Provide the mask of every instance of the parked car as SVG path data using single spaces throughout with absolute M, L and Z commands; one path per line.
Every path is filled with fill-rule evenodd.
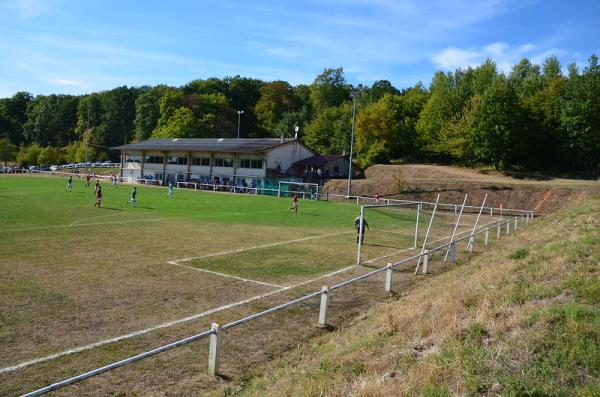
M 59 169 L 60 168 L 56 165 L 51 165 L 50 167 L 50 171 L 58 171 Z
M 109 161 L 106 161 L 102 162 L 102 167 L 106 167 L 108 168 L 112 166 L 112 163 Z
M 104 163 L 100 162 L 95 162 L 91 165 L 94 167 L 102 167 L 102 164 Z

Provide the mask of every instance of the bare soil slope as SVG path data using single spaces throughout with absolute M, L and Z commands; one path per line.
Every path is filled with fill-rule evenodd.
M 365 170 L 365 179 L 352 180 L 352 195 L 373 196 L 377 193 L 390 198 L 427 200 L 434 201 L 437 194 L 441 195 L 440 200 L 444 202 L 461 202 L 465 193 L 469 194 L 468 204 L 475 205 L 481 204 L 485 194 L 489 194 L 486 205 L 499 206 L 518 209 L 533 209 L 537 215 L 553 212 L 569 203 L 589 196 L 590 193 L 600 191 L 600 181 L 551 178 L 534 178 L 516 174 L 507 175 L 496 171 L 470 169 L 448 166 L 412 164 L 408 165 L 375 165 Z M 333 180 L 326 183 L 325 190 L 333 193 L 346 194 L 347 180 Z

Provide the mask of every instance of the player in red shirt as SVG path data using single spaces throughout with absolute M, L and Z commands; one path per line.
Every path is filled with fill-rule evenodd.
M 293 210 L 295 214 L 296 213 L 298 212 L 298 198 L 296 194 L 294 194 L 292 200 L 292 204 L 290 208 L 287 210 Z

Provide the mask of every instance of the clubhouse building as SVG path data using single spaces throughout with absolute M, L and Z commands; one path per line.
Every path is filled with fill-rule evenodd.
M 111 148 L 121 152 L 121 177 L 126 179 L 131 178 L 179 181 L 201 181 L 219 184 L 229 184 L 253 186 L 267 179 L 275 179 L 285 176 L 294 163 L 313 157 L 314 153 L 298 140 L 291 138 L 268 138 L 246 139 L 224 138 L 175 138 L 173 139 L 153 139 Z

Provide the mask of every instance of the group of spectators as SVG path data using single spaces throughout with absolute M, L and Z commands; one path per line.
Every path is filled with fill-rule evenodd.
M 326 169 L 324 172 L 320 167 L 314 168 L 316 167 L 309 167 L 307 166 L 304 171 L 302 177 L 302 181 L 308 183 L 317 183 L 321 184 L 328 179 L 333 178 L 338 178 L 339 174 L 336 169 L 332 174 Z

